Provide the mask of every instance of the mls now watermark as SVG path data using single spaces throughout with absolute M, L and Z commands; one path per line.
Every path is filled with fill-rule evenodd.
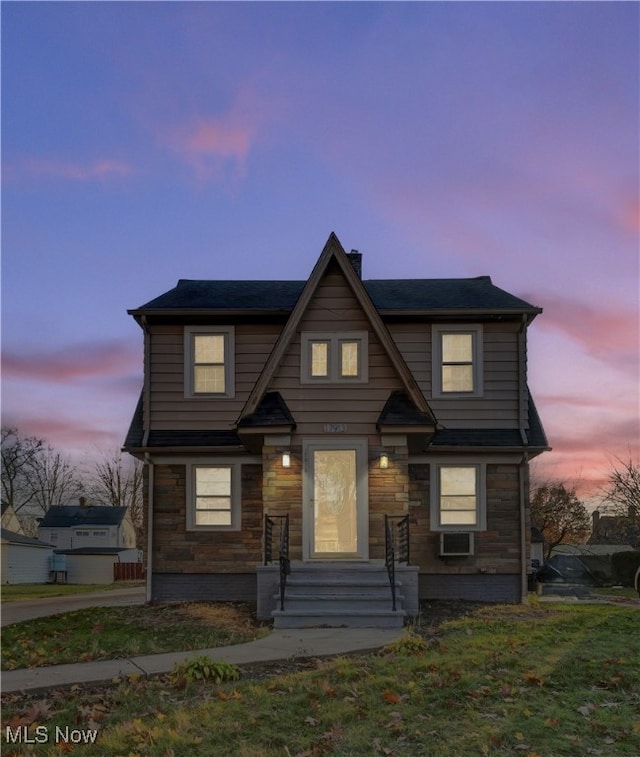
M 98 734 L 98 729 L 81 729 L 56 726 L 54 729 L 41 725 L 32 729 L 28 726 L 19 726 L 15 728 L 6 725 L 5 732 L 6 743 L 37 744 L 43 744 L 52 742 L 56 744 L 62 743 L 71 744 L 94 744 Z

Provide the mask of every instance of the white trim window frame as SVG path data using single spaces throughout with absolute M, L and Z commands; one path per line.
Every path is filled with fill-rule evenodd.
M 432 531 L 486 531 L 486 463 L 464 462 L 457 460 L 432 463 L 430 478 L 430 518 Z
M 205 460 L 187 463 L 186 496 L 186 531 L 239 531 L 241 523 L 241 467 L 239 463 Z
M 233 326 L 185 326 L 184 331 L 184 369 L 185 397 L 210 399 L 221 398 L 233 398 L 235 394 L 235 330 Z
M 466 324 L 438 325 L 433 324 L 432 329 L 432 398 L 466 398 L 481 397 L 483 393 L 483 324 L 470 325 Z
M 348 332 L 301 332 L 301 384 L 344 384 L 368 382 L 368 331 L 350 331 Z

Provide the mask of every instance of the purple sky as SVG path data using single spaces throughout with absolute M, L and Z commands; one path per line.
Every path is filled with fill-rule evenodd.
M 121 446 L 141 387 L 142 341 L 140 330 L 126 312 L 174 286 L 178 278 L 307 278 L 331 230 L 347 248 L 363 252 L 364 278 L 491 276 L 495 284 L 546 309 L 530 328 L 529 381 L 553 449 L 536 464 L 539 475 L 582 480 L 585 491 L 604 478 L 614 457 L 639 459 L 639 5 L 635 3 L 150 3 L 2 3 L 2 251 L 3 423 L 38 436 L 74 458 Z

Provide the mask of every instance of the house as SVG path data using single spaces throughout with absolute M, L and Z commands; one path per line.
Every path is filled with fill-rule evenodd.
M 592 512 L 592 532 L 587 544 L 592 545 L 624 545 L 636 549 L 640 548 L 640 520 L 638 516 L 637 508 L 633 505 L 629 505 L 626 515 L 617 514 L 611 515 L 602 515 L 598 509 Z
M 528 501 L 528 461 L 549 448 L 526 381 L 527 327 L 541 310 L 495 286 L 488 276 L 468 279 L 363 280 L 361 253 L 347 253 L 332 233 L 307 281 L 180 280 L 176 287 L 130 312 L 144 334 L 144 387 L 124 445 L 126 450 L 144 462 L 149 601 L 206 600 L 256 600 L 259 617 L 274 616 L 276 626 L 398 624 L 404 616 L 417 613 L 420 598 L 452 598 L 516 602 L 526 594 L 531 555 Z
M 53 546 L 42 541 L 2 527 L 1 531 L 0 546 L 2 584 L 46 583 L 49 579 L 51 562 L 53 551 Z
M 50 508 L 40 522 L 38 528 L 39 538 L 52 544 L 59 550 L 86 548 L 136 548 L 135 530 L 128 509 L 124 507 L 89 505 L 84 497 L 80 497 L 79 505 L 55 506 Z

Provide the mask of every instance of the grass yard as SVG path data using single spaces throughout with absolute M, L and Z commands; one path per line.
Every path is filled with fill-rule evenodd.
M 253 619 L 248 606 L 219 603 L 213 604 L 188 604 L 152 606 L 96 607 L 27 621 L 4 627 L 2 633 L 1 666 L 3 670 L 125 657 L 147 654 L 200 649 L 240 643 L 254 639 L 264 631 Z
M 164 676 L 148 680 L 133 676 L 107 687 L 51 692 L 27 697 L 3 696 L 3 740 L 7 729 L 46 727 L 49 733 L 70 727 L 97 734 L 95 744 L 70 746 L 77 755 L 125 755 L 129 757 L 185 757 L 203 755 L 230 757 L 370 757 L 377 754 L 398 757 L 459 757 L 517 755 L 528 757 L 580 757 L 592 755 L 637 757 L 640 752 L 640 614 L 637 608 L 621 605 L 552 605 L 534 602 L 528 606 L 480 606 L 465 617 L 430 628 L 428 613 L 413 633 L 379 653 L 341 658 L 331 661 L 304 661 L 305 670 L 296 672 L 303 661 L 279 664 L 280 675 L 266 675 L 265 669 L 247 668 L 239 681 L 219 685 L 205 681 L 186 683 Z M 59 755 L 61 746 L 48 743 L 37 747 L 37 755 Z M 4 744 L 3 754 L 28 754 L 33 747 Z
M 0 599 L 2 603 L 26 600 L 80 594 L 126 588 L 143 584 L 136 582 L 120 582 L 111 584 L 27 584 L 3 585 L 0 591 Z

